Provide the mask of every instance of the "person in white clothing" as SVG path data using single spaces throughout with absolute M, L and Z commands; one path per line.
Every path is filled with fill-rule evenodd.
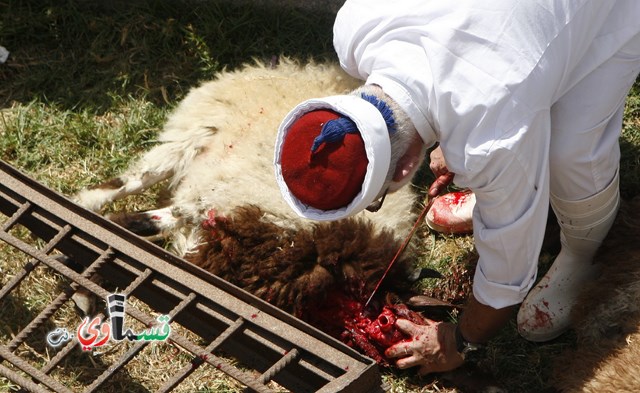
M 331 220 L 353 215 L 410 180 L 427 148 L 438 143 L 442 158 L 430 164 L 438 179 L 453 178 L 455 185 L 473 190 L 477 202 L 473 211 L 473 231 L 479 259 L 474 278 L 473 292 L 457 325 L 434 322 L 422 327 L 400 319 L 396 326 L 414 337 L 387 350 L 401 368 L 419 366 L 420 373 L 450 370 L 462 364 L 465 352 L 493 337 L 519 305 L 517 319 L 520 335 L 531 341 L 548 341 L 568 329 L 570 309 L 581 286 L 598 272 L 592 258 L 612 224 L 619 205 L 619 138 L 625 99 L 640 70 L 640 0 L 582 0 L 400 1 L 348 0 L 338 13 L 334 27 L 334 45 L 343 69 L 366 83 L 352 94 L 313 100 L 298 105 L 284 120 L 279 131 L 275 159 L 276 175 L 286 201 L 301 215 L 318 220 Z M 536 286 L 537 264 L 550 203 L 561 227 L 562 248 L 551 268 Z M 313 148 L 300 149 L 303 132 L 289 132 L 292 128 L 308 130 Z M 355 138 L 357 143 L 345 144 L 342 138 Z M 363 162 L 355 174 L 353 162 Z

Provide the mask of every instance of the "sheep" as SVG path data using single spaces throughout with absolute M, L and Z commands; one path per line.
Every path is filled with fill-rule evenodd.
M 144 212 L 113 213 L 109 218 L 142 236 L 156 236 L 161 233 L 171 241 L 174 253 L 315 325 L 385 364 L 384 348 L 403 338 L 393 325 L 393 317 L 400 315 L 418 323 L 423 320 L 405 306 L 382 300 L 374 301 L 382 316 L 376 319 L 377 313 L 361 317 L 358 323 L 384 325 L 393 331 L 386 337 L 374 337 L 375 343 L 370 342 L 371 336 L 354 334 L 355 326 L 344 326 L 347 316 L 334 322 L 336 313 L 355 312 L 362 309 L 361 300 L 367 298 L 416 220 L 416 192 L 407 186 L 388 196 L 383 209 L 376 213 L 364 212 L 351 218 L 328 223 L 317 223 L 298 217 L 281 196 L 274 175 L 273 163 L 275 136 L 280 122 L 295 105 L 309 98 L 348 93 L 362 84 L 346 74 L 337 64 L 300 63 L 284 58 L 274 68 L 258 62 L 235 71 L 223 71 L 216 78 L 190 91 L 169 117 L 158 139 L 160 143 L 147 152 L 120 176 L 97 186 L 82 190 L 73 197 L 77 203 L 96 212 L 108 203 L 142 191 L 159 182 L 167 181 L 172 195 L 170 205 Z M 409 290 L 411 274 L 415 280 L 412 251 L 410 246 L 394 266 L 385 284 L 399 293 Z
M 630 201 L 623 203 L 615 223 L 596 257 L 596 261 L 602 265 L 602 273 L 598 279 L 585 287 L 572 312 L 573 325 L 576 333 L 577 343 L 576 348 L 563 353 L 556 361 L 553 385 L 563 392 L 640 392 L 640 245 L 638 241 L 640 237 L 640 195 Z

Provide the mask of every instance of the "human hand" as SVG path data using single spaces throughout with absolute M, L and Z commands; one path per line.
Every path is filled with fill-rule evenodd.
M 429 167 L 436 177 L 436 179 L 430 187 L 428 193 L 429 197 L 434 197 L 441 193 L 452 181 L 455 175 L 453 172 L 449 172 L 441 149 L 438 147 L 430 153 L 430 162 Z
M 447 173 L 449 173 L 443 153 L 439 146 L 430 152 L 430 160 L 429 167 L 433 174 L 437 177 L 441 176 Z
M 455 175 L 454 173 L 449 172 L 435 179 L 435 180 L 429 188 L 428 193 L 429 197 L 434 197 L 439 195 L 452 181 Z
M 411 337 L 387 349 L 385 355 L 390 358 L 399 358 L 395 365 L 401 369 L 419 366 L 418 373 L 422 375 L 435 372 L 442 372 L 452 370 L 462 365 L 464 360 L 461 354 L 457 352 L 455 334 L 455 324 L 442 322 L 438 322 L 426 319 L 427 325 L 415 324 L 405 319 L 399 319 L 395 322 L 397 328 Z

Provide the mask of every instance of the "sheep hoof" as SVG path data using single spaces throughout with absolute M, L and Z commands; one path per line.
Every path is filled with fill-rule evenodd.
M 78 311 L 84 316 L 93 315 L 96 308 L 96 298 L 94 294 L 84 288 L 81 288 L 73 294 L 71 298 L 75 304 Z

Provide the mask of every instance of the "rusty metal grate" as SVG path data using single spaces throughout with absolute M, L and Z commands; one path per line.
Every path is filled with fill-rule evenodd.
M 118 292 L 137 300 L 137 305 L 127 304 L 126 315 L 131 321 L 149 327 L 157 323 L 153 315 L 159 313 L 170 317 L 170 343 L 187 362 L 175 367 L 169 375 L 147 377 L 156 380 L 156 391 L 171 391 L 179 387 L 196 370 L 211 368 L 222 372 L 235 380 L 248 391 L 267 392 L 280 391 L 303 392 L 383 392 L 378 366 L 374 362 L 293 317 L 228 283 L 137 237 L 97 215 L 83 209 L 0 161 L 0 239 L 26 260 L 18 270 L 9 275 L 0 276 L 0 306 L 21 300 L 20 287 L 27 284 L 30 275 L 38 269 L 60 278 L 56 293 L 51 294 L 52 302 L 30 308 L 30 317 L 19 322 L 0 319 L 0 324 L 13 326 L 9 339 L 0 338 L 0 375 L 25 390 L 37 392 L 70 392 L 79 390 L 53 376 L 56 370 L 72 367 L 73 359 L 87 355 L 74 339 L 54 349 L 46 345 L 42 332 L 56 326 L 55 315 L 62 307 L 71 307 L 71 296 L 79 290 L 85 290 L 103 300 L 117 288 Z M 126 367 L 144 349 L 157 344 L 149 341 L 135 341 L 128 344 L 123 354 L 112 361 L 99 363 L 97 376 L 80 387 L 80 391 L 104 391 L 116 374 L 126 372 Z M 104 312 L 95 314 L 107 320 Z

